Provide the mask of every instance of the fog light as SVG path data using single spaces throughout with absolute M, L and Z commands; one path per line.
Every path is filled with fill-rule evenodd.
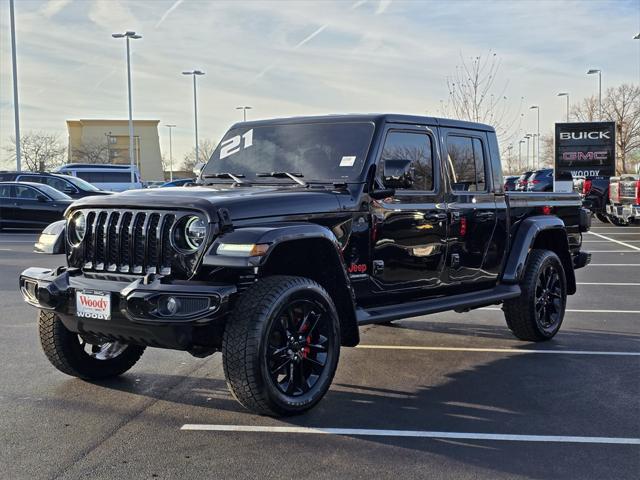
M 169 297 L 166 302 L 166 309 L 169 314 L 174 314 L 178 311 L 179 307 L 179 300 L 174 297 Z

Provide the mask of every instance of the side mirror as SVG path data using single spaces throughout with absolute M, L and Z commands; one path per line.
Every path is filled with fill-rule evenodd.
M 386 188 L 393 189 L 399 188 L 402 189 L 410 189 L 413 185 L 415 180 L 412 166 L 410 160 L 402 159 L 393 159 L 389 160 L 385 160 L 383 164 L 383 183 Z
M 43 203 L 48 202 L 48 198 L 46 196 L 42 195 L 36 195 L 38 196 L 36 198 L 38 202 Z
M 384 188 L 386 189 L 381 189 L 372 191 L 369 195 L 372 199 L 377 200 L 381 200 L 390 197 L 394 196 L 396 192 L 396 190 L 392 188 Z

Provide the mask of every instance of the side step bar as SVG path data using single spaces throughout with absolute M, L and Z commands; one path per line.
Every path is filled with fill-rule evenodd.
M 459 294 L 399 304 L 382 306 L 365 309 L 360 308 L 356 310 L 357 321 L 359 325 L 382 323 L 394 320 L 419 316 L 452 310 L 460 310 L 490 305 L 520 296 L 521 290 L 519 285 L 499 285 L 494 288 L 470 293 Z

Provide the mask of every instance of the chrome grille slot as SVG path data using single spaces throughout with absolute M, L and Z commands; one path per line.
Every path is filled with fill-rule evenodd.
M 147 235 L 147 253 L 146 257 L 147 263 L 147 272 L 152 273 L 157 273 L 158 269 L 158 227 L 161 217 L 161 215 L 157 213 L 152 213 L 148 224 Z
M 94 254 L 94 270 L 103 270 L 105 261 L 105 232 L 106 230 L 105 226 L 108 215 L 107 211 L 103 211 L 98 214 L 94 230 L 95 245 Z
M 161 231 L 161 238 L 160 242 L 161 246 L 161 265 L 159 273 L 164 274 L 168 273 L 167 268 L 170 272 L 170 267 L 173 254 L 170 236 L 171 228 L 175 220 L 175 216 L 170 214 L 165 216 Z
M 144 230 L 147 223 L 147 214 L 143 212 L 136 214 L 133 224 L 132 245 L 132 273 L 142 273 L 145 261 L 144 257 L 145 253 L 145 232 Z
M 120 213 L 116 212 L 112 212 L 109 217 L 107 224 L 106 222 L 107 240 L 106 244 L 107 258 L 107 270 L 112 272 L 117 270 L 119 251 L 118 232 L 120 227 L 121 217 Z

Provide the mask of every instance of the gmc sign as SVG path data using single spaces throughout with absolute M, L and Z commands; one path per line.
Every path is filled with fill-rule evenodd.
M 585 122 L 583 123 L 557 123 L 555 130 L 555 175 L 557 180 L 562 173 L 570 172 L 573 177 L 610 176 L 615 175 L 615 122 Z

